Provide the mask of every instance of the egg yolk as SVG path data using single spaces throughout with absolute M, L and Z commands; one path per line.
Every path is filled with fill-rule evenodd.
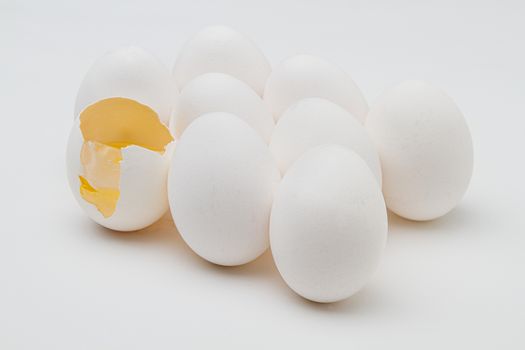
M 163 154 L 166 147 L 173 139 L 168 129 L 159 119 L 157 114 L 149 107 L 127 98 L 109 98 L 94 103 L 80 113 L 80 127 L 84 141 L 80 155 L 83 172 L 79 177 L 80 181 L 80 193 L 83 199 L 94 205 L 106 219 L 115 213 L 117 203 L 120 196 L 119 184 L 120 180 L 120 163 L 122 159 L 122 148 L 133 145 L 141 147 Z

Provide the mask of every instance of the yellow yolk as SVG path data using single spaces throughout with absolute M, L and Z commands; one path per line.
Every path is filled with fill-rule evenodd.
M 133 100 L 122 98 L 109 98 L 88 106 L 80 115 L 80 128 L 82 132 L 84 141 L 80 156 L 83 169 L 83 174 L 79 176 L 80 182 L 80 193 L 84 200 L 94 205 L 104 217 L 108 218 L 114 213 L 120 194 L 119 188 L 120 176 L 120 162 L 122 158 L 121 149 L 131 145 L 142 147 L 160 153 L 164 153 L 166 145 L 174 140 L 167 127 L 161 123 L 157 115 L 152 109 Z

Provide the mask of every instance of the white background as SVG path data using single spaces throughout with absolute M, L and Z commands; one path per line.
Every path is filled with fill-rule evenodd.
M 0 1 L 0 165 L 0 349 L 187 349 L 206 345 L 210 348 L 320 347 L 411 349 L 525 349 L 525 190 L 525 9 L 523 1 L 397 1 L 373 2 L 329 1 L 117 1 Z M 470 125 L 475 147 L 475 168 L 470 188 L 461 204 L 446 217 L 429 223 L 413 223 L 391 216 L 389 239 L 382 265 L 367 287 L 345 303 L 322 305 L 305 301 L 288 289 L 277 273 L 269 252 L 253 263 L 241 267 L 225 268 L 212 265 L 195 256 L 180 238 L 169 217 L 140 233 L 117 233 L 101 228 L 89 220 L 77 206 L 67 185 L 64 162 L 66 142 L 73 117 L 73 105 L 79 83 L 92 62 L 107 50 L 134 43 L 154 53 L 171 67 L 183 42 L 200 28 L 210 24 L 228 24 L 255 40 L 273 64 L 295 53 L 315 53 L 347 69 L 371 103 L 387 87 L 408 78 L 421 78 L 445 89 L 458 103 Z

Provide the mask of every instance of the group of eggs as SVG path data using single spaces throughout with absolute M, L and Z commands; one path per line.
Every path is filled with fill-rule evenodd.
M 132 47 L 115 50 L 97 60 L 81 84 L 76 103 L 74 124 L 70 135 L 67 154 L 68 179 L 74 196 L 90 218 L 108 228 L 121 231 L 139 230 L 155 222 L 170 208 L 175 224 L 186 243 L 202 258 L 220 265 L 240 265 L 254 260 L 270 246 L 278 269 L 286 283 L 301 296 L 317 302 L 332 302 L 347 298 L 360 289 L 372 275 L 381 257 L 387 238 L 387 209 L 410 220 L 430 220 L 444 215 L 460 201 L 470 181 L 473 158 L 472 142 L 465 120 L 453 101 L 441 91 L 421 81 L 407 81 L 387 91 L 370 109 L 359 89 L 348 75 L 335 65 L 310 55 L 295 55 L 273 69 L 258 48 L 245 37 L 228 27 L 215 26 L 205 28 L 188 41 L 176 61 L 173 74 L 160 62 L 140 48 Z

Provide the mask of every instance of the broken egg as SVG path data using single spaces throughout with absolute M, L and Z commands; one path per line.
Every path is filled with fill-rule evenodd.
M 253 42 L 228 26 L 210 26 L 201 30 L 184 45 L 175 63 L 173 72 L 180 90 L 192 79 L 202 74 L 210 72 L 219 72 L 231 75 L 251 86 L 258 94 L 262 95 L 266 81 L 271 70 L 271 66 L 263 54 Z
M 67 153 L 67 169 L 70 186 L 77 201 L 91 219 L 108 228 L 123 231 L 137 230 L 152 224 L 165 213 L 168 207 L 166 185 L 169 155 L 173 139 L 167 125 L 173 102 L 174 87 L 168 70 L 147 53 L 137 48 L 126 48 L 112 52 L 98 60 L 86 75 L 78 94 L 77 103 L 78 113 L 69 137 Z M 106 97 L 102 97 L 101 91 L 106 91 Z

